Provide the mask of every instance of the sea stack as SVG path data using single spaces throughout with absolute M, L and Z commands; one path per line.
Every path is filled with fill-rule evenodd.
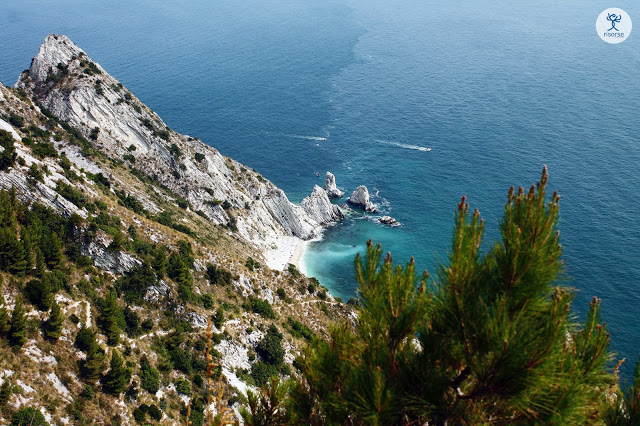
M 305 213 L 314 221 L 322 225 L 325 225 L 342 220 L 344 218 L 344 214 L 340 208 L 340 207 L 331 203 L 327 194 L 326 191 L 317 185 L 315 185 L 311 194 L 302 201 L 300 205 Z
M 367 212 L 377 213 L 378 211 L 374 205 L 370 202 L 369 197 L 369 192 L 366 186 L 361 185 L 353 192 L 348 200 L 349 203 L 355 206 L 362 207 Z
M 341 198 L 344 194 L 344 192 L 338 189 L 335 180 L 335 176 L 331 172 L 327 171 L 326 176 L 325 182 L 323 188 L 326 192 L 329 198 Z

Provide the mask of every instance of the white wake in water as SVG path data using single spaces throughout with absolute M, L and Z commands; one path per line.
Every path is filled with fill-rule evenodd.
M 312 136 L 301 135 L 289 134 L 284 134 L 283 136 L 300 139 L 310 140 L 319 141 L 326 141 L 327 139 L 326 137 Z
M 427 152 L 431 151 L 431 148 L 425 147 L 393 141 L 379 140 L 377 140 L 377 142 L 388 145 L 395 146 L 401 148 L 420 151 Z

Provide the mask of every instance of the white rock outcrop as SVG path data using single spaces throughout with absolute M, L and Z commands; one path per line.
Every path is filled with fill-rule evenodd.
M 338 189 L 336 185 L 335 176 L 331 172 L 327 171 L 325 181 L 323 188 L 326 192 L 329 198 L 341 198 L 344 194 L 344 192 Z
M 323 225 L 342 220 L 344 215 L 339 206 L 332 204 L 326 191 L 317 185 L 315 185 L 311 194 L 302 200 L 301 205 L 306 214 L 316 222 Z
M 133 157 L 133 165 L 150 179 L 188 201 L 192 211 L 202 211 L 213 224 L 227 224 L 235 217 L 239 235 L 263 253 L 270 267 L 285 267 L 278 261 L 274 261 L 276 254 L 272 248 L 288 237 L 307 239 L 314 238 L 317 227 L 341 218 L 336 210 L 327 206 L 317 193 L 304 209 L 291 203 L 284 192 L 251 169 L 221 154 L 215 149 L 194 138 L 176 133 L 168 128 L 158 115 L 149 109 L 65 36 L 52 34 L 46 37 L 29 70 L 22 72 L 15 88 L 24 89 L 37 103 L 45 107 L 62 121 L 80 130 L 95 148 L 111 158 L 121 159 L 126 155 Z M 80 168 L 86 168 L 77 157 L 69 157 Z M 228 201 L 226 209 L 222 207 L 221 201 Z M 93 140 L 89 137 L 93 129 Z
M 361 185 L 357 187 L 355 191 L 351 195 L 348 200 L 349 203 L 355 206 L 362 207 L 365 211 L 374 213 L 378 212 L 376 208 L 369 198 L 369 192 L 366 186 Z
M 110 238 L 105 233 L 101 231 L 96 236 L 94 240 L 81 246 L 81 253 L 86 256 L 91 257 L 94 261 L 95 266 L 103 270 L 105 270 L 117 275 L 121 275 L 142 264 L 142 262 L 126 252 L 118 250 L 112 251 L 108 249 L 111 242 Z

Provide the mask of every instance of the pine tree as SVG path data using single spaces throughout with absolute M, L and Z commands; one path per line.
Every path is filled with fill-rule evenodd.
M 99 320 L 100 325 L 108 340 L 108 345 L 115 345 L 119 342 L 121 329 L 119 325 L 119 319 L 122 314 L 121 308 L 118 305 L 116 296 L 114 292 L 110 290 L 104 302 L 104 305 L 101 310 L 101 314 Z
M 35 267 L 34 276 L 41 279 L 44 277 L 46 271 L 46 267 L 44 255 L 42 250 L 38 247 L 36 247 L 36 263 Z
M 188 265 L 189 259 L 188 255 L 174 252 L 170 255 L 168 263 L 168 276 L 178 284 L 178 293 L 183 300 L 188 300 L 191 298 L 191 294 L 193 282 L 193 278 Z
M 273 377 L 263 385 L 258 394 L 248 390 L 247 397 L 249 409 L 242 407 L 240 413 L 246 426 L 254 426 L 277 425 L 291 424 L 287 410 L 283 409 L 288 388 L 279 382 L 278 377 Z
M 329 341 L 315 340 L 302 361 L 303 380 L 292 389 L 289 408 L 294 423 L 398 424 L 403 423 L 455 424 L 514 423 L 569 424 L 597 422 L 605 391 L 615 380 L 607 370 L 611 357 L 608 350 L 609 336 L 599 314 L 599 301 L 594 298 L 584 325 L 577 324 L 570 313 L 571 291 L 562 285 L 564 274 L 557 224 L 559 196 L 555 194 L 546 201 L 546 167 L 540 182 L 528 191 L 511 189 L 500 226 L 502 241 L 494 243 L 485 254 L 481 250 L 484 225 L 477 210 L 471 214 L 464 198 L 458 206 L 448 263 L 440 266 L 431 281 L 425 273 L 421 281 L 415 276 L 413 259 L 405 268 L 394 266 L 390 254 L 382 261 L 381 248 L 369 243 L 365 260 L 356 259 L 356 276 L 359 286 L 361 308 L 355 330 L 348 324 L 332 326 Z
M 45 311 L 49 310 L 54 299 L 54 294 L 51 287 L 51 280 L 46 276 L 41 280 L 36 279 L 28 281 L 24 288 L 24 294 L 31 303 L 37 306 L 40 310 Z
M 0 154 L 0 171 L 6 170 L 14 165 L 17 155 L 14 144 L 14 140 L 12 134 L 4 130 L 0 130 L 0 144 L 3 148 L 3 150 Z
M 25 254 L 23 246 L 19 240 L 18 240 L 15 228 L 4 226 L 0 227 L 0 269 L 10 272 L 16 275 L 21 275 L 24 273 L 26 266 Z
M 0 406 L 4 406 L 9 401 L 11 394 L 11 384 L 7 376 L 4 376 L 2 385 L 0 388 Z
M 49 318 L 44 325 L 44 331 L 45 337 L 49 339 L 56 340 L 61 336 L 62 325 L 64 318 L 60 308 L 58 304 L 54 301 L 51 306 Z
M 43 235 L 43 239 L 42 250 L 46 264 L 50 270 L 60 265 L 62 258 L 62 242 L 57 233 L 53 231 L 52 233 Z
M 222 306 L 219 306 L 216 311 L 216 313 L 213 319 L 214 320 L 214 324 L 217 329 L 220 329 L 223 324 L 225 320 L 224 316 L 224 312 Z
M 140 375 L 141 387 L 146 390 L 151 394 L 155 394 L 159 389 L 159 373 L 150 363 L 147 357 L 143 356 L 141 360 Z
M 110 368 L 109 370 L 102 379 L 102 386 L 103 392 L 116 395 L 124 391 L 129 383 L 131 376 L 131 371 L 125 367 L 122 359 L 118 352 L 114 349 L 112 352 L 112 357 L 110 363 Z
M 163 246 L 158 246 L 155 251 L 154 257 L 152 261 L 152 267 L 155 272 L 159 278 L 163 278 L 166 273 L 167 269 L 167 262 L 165 250 Z
M 634 374 L 631 385 L 625 390 L 618 390 L 615 396 L 614 404 L 610 404 L 604 415 L 605 424 L 609 426 L 615 426 L 640 425 L 640 359 L 636 364 Z
M 7 334 L 10 329 L 10 325 L 11 327 L 9 316 L 7 310 L 5 306 L 1 306 L 3 307 L 0 307 L 0 336 L 3 336 Z
M 33 249 L 33 245 L 29 234 L 24 226 L 20 229 L 20 240 L 22 244 L 24 252 L 24 258 L 26 263 L 25 268 L 28 272 L 33 268 L 34 264 L 32 253 Z
M 27 321 L 22 303 L 20 300 L 17 300 L 12 314 L 11 322 L 11 326 L 9 332 L 9 340 L 12 346 L 22 346 L 26 342 L 27 338 Z
M 104 358 L 104 353 L 95 340 L 90 345 L 86 353 L 86 357 L 81 367 L 81 373 L 82 375 L 88 383 L 94 383 L 100 376 L 103 369 L 102 365 Z

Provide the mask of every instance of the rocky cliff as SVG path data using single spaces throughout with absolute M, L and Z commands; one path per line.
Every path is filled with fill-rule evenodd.
M 0 425 L 26 415 L 40 424 L 163 424 L 184 424 L 189 411 L 192 425 L 202 424 L 209 383 L 206 375 L 220 374 L 221 381 L 213 380 L 224 396 L 224 410 L 237 409 L 248 388 L 261 385 L 272 373 L 285 377 L 296 375 L 294 359 L 313 336 L 325 336 L 330 320 L 346 320 L 354 313 L 349 306 L 334 298 L 315 280 L 304 276 L 293 265 L 279 271 L 288 261 L 296 243 L 314 236 L 322 226 L 342 219 L 342 210 L 330 202 L 327 192 L 318 186 L 298 206 L 290 202 L 284 192 L 250 168 L 224 156 L 198 140 L 169 130 L 160 118 L 64 36 L 48 36 L 28 71 L 24 71 L 14 89 L 0 85 L 0 330 Z M 120 357 L 125 362 L 117 390 L 110 385 L 111 361 Z M 262 350 L 268 344 L 277 356 L 275 365 Z M 216 366 L 215 371 L 207 369 L 207 346 Z M 40 413 L 45 420 L 40 423 L 33 413 Z M 212 334 L 204 333 L 210 319 Z
M 125 159 L 132 168 L 187 202 L 191 210 L 200 212 L 216 225 L 232 223 L 240 236 L 258 247 L 271 267 L 281 269 L 284 265 L 282 253 L 284 246 L 292 246 L 291 237 L 310 240 L 318 231 L 318 227 L 341 217 L 330 203 L 308 201 L 303 209 L 291 203 L 284 192 L 250 168 L 220 154 L 217 150 L 194 138 L 170 130 L 159 116 L 144 105 L 119 82 L 64 35 L 48 35 L 28 70 L 22 73 L 16 85 L 65 123 L 80 130 L 96 149 L 113 159 L 120 160 Z M 70 159 L 80 167 L 87 167 L 81 155 L 69 155 Z

